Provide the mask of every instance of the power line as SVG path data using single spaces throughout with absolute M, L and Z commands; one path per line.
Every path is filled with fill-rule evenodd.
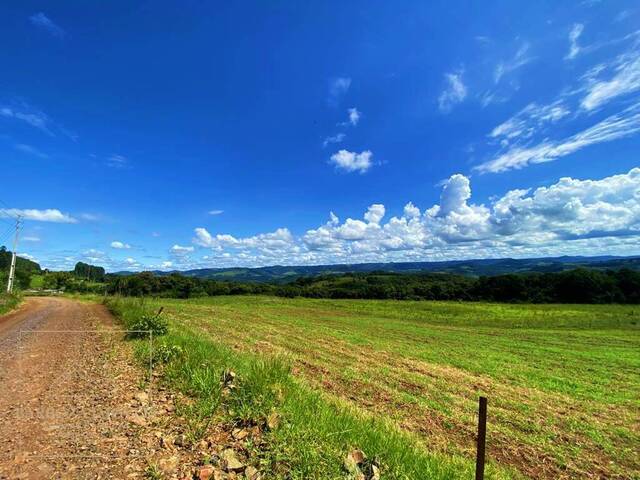
M 10 237 L 14 230 L 15 226 L 16 225 L 11 224 L 5 231 L 0 234 L 0 244 L 4 242 Z
M 11 207 L 5 202 L 1 199 L 0 200 L 0 204 L 4 206 L 4 208 L 0 208 L 0 214 L 2 214 L 7 216 L 15 220 L 19 220 L 19 216 L 14 214 L 10 213 Z M 0 220 L 4 222 L 12 225 L 12 222 L 10 222 L 6 220 L 0 215 Z

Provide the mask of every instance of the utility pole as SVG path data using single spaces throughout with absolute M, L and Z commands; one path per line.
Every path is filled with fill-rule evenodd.
M 15 269 L 17 252 L 18 240 L 20 225 L 21 221 L 21 217 L 18 217 L 16 221 L 13 249 L 11 262 L 8 280 L 7 287 L 7 293 L 11 294 L 13 289 L 13 285 L 15 280 Z

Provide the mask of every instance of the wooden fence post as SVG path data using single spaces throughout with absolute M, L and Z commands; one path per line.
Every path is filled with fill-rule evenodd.
M 475 478 L 477 480 L 484 480 L 485 455 L 486 435 L 487 405 L 487 398 L 480 396 L 479 401 L 478 428 L 477 443 L 476 469 Z

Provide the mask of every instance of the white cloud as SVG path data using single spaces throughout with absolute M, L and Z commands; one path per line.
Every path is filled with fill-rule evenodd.
M 107 158 L 106 165 L 113 168 L 124 168 L 128 166 L 128 159 L 122 155 L 114 154 Z
M 379 224 L 381 220 L 385 214 L 385 209 L 384 205 L 380 204 L 372 204 L 368 209 L 364 216 L 365 220 L 373 224 Z
M 519 140 L 529 138 L 535 133 L 537 133 L 546 125 L 555 123 L 571 113 L 568 106 L 561 100 L 548 105 L 539 105 L 535 103 L 531 103 L 511 118 L 494 128 L 490 134 L 490 137 L 508 141 L 515 139 Z
M 21 238 L 22 241 L 27 242 L 40 242 L 41 239 L 39 237 L 33 236 L 25 236 Z
M 37 258 L 27 253 L 23 253 L 21 252 L 17 255 L 20 257 L 33 261 L 37 263 L 38 262 Z
M 110 245 L 112 248 L 117 249 L 130 249 L 131 247 L 129 244 L 121 242 L 122 241 L 112 241 Z
M 161 265 L 161 268 L 164 269 L 168 269 L 172 267 L 173 265 L 174 264 L 170 261 L 163 261 Z
M 190 246 L 181 246 L 177 244 L 176 244 L 171 247 L 170 252 L 177 255 L 184 255 L 190 253 L 194 251 L 194 247 Z
M 88 221 L 98 221 L 102 219 L 102 215 L 98 214 L 90 213 L 81 213 L 77 216 L 83 220 Z
M 513 58 L 509 60 L 499 62 L 494 69 L 494 82 L 495 84 L 499 83 L 504 76 L 513 72 L 531 62 L 532 58 L 527 55 L 530 47 L 529 43 L 524 43 L 518 50 Z
M 31 209 L 19 209 L 12 208 L 8 209 L 0 209 L 0 217 L 17 217 L 19 216 L 26 220 L 47 222 L 60 223 L 77 223 L 77 219 L 73 218 L 69 214 L 63 213 L 57 209 L 47 209 L 43 210 Z
M 348 109 L 349 122 L 352 126 L 356 126 L 358 124 L 361 117 L 361 112 L 358 111 L 357 108 L 353 107 Z
M 624 254 L 640 254 L 640 167 L 626 173 L 597 180 L 561 179 L 552 185 L 535 189 L 515 189 L 494 200 L 490 205 L 472 203 L 471 183 L 467 177 L 457 174 L 445 181 L 439 203 L 422 211 L 411 203 L 406 205 L 401 216 L 393 216 L 384 222 L 386 210 L 383 204 L 371 204 L 361 219 L 348 218 L 342 222 L 332 213 L 328 222 L 295 238 L 287 229 L 240 239 L 228 234 L 212 234 L 203 228 L 196 229 L 194 244 L 212 250 L 207 260 L 218 266 L 245 265 L 307 264 L 434 260 L 568 254 L 595 254 L 614 251 Z
M 208 213 L 209 215 L 216 216 L 221 214 L 224 213 L 224 210 L 210 210 Z
M 412 202 L 410 202 L 405 205 L 403 212 L 405 217 L 410 219 L 412 218 L 416 218 L 420 217 L 421 213 L 419 208 L 415 206 L 414 206 Z
M 17 144 L 14 146 L 16 150 L 42 159 L 47 159 L 49 156 L 36 148 L 32 146 L 25 144 Z
M 584 29 L 584 25 L 579 23 L 575 23 L 569 33 L 569 39 L 570 47 L 566 59 L 573 59 L 577 56 L 581 49 L 578 44 L 578 40 L 582 33 Z
M 326 137 L 323 142 L 323 148 L 326 148 L 328 145 L 333 144 L 340 143 L 346 138 L 346 134 L 344 133 L 339 133 L 333 136 Z
M 51 136 L 54 136 L 51 127 L 51 122 L 48 116 L 43 112 L 23 102 L 16 106 L 12 105 L 11 106 L 7 105 L 0 106 L 0 116 L 13 119 L 19 120 L 46 133 Z
M 351 78 L 347 77 L 338 77 L 330 80 L 329 85 L 329 92 L 328 101 L 330 105 L 336 106 L 349 89 L 351 84 Z
M 631 53 L 620 56 L 613 66 L 614 74 L 608 80 L 596 80 L 591 77 L 591 83 L 587 88 L 587 95 L 581 100 L 581 105 L 585 110 L 590 111 L 598 108 L 615 98 L 640 90 L 640 56 L 637 51 L 632 51 Z M 602 72 L 606 67 L 599 65 L 599 69 L 596 73 Z
M 570 137 L 557 141 L 545 140 L 533 146 L 523 147 L 519 146 L 511 147 L 496 157 L 473 168 L 482 173 L 496 173 L 514 169 L 520 169 L 532 164 L 549 162 L 578 151 L 588 146 L 623 138 L 640 132 L 640 104 L 628 108 L 617 114 L 611 115 L 598 123 Z
M 66 32 L 43 13 L 41 12 L 28 17 L 32 24 L 45 30 L 55 37 L 62 38 L 66 35 Z
M 336 168 L 341 169 L 347 172 L 356 172 L 365 173 L 372 165 L 372 151 L 366 150 L 360 153 L 352 152 L 343 149 L 334 154 L 330 158 L 330 162 L 334 164 Z
M 441 112 L 447 113 L 457 104 L 463 101 L 467 95 L 467 88 L 463 82 L 462 76 L 462 72 L 450 73 L 445 74 L 446 88 L 441 93 L 438 99 L 439 108 Z

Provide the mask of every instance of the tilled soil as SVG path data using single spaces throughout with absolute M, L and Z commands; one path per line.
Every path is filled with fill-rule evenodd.
M 180 419 L 174 416 L 175 400 L 173 395 L 145 381 L 146 372 L 134 363 L 131 351 L 107 310 L 102 305 L 86 304 L 66 298 L 28 298 L 19 310 L 0 318 L 0 479 L 103 479 L 150 478 L 148 469 L 152 468 L 164 478 L 184 479 L 201 476 L 197 462 L 217 448 L 211 441 L 193 445 L 173 440 L 183 437 Z M 215 468 L 215 478 L 235 478 L 235 473 L 225 473 Z M 222 429 L 217 434 L 223 446 L 228 434 Z

